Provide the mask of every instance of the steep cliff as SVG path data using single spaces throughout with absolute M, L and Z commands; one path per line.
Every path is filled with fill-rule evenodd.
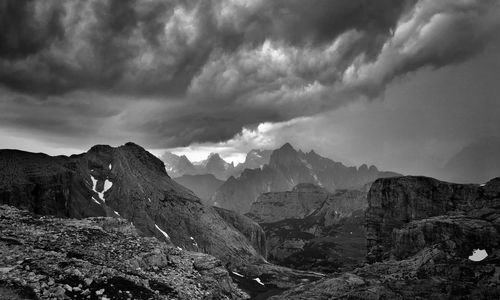
M 366 242 L 364 228 L 364 210 L 367 206 L 366 191 L 348 190 L 339 191 L 333 194 L 318 186 L 311 184 L 298 184 L 292 191 L 282 192 L 265 193 L 254 203 L 248 216 L 261 224 L 266 234 L 268 251 L 270 261 L 284 266 L 306 270 L 312 270 L 324 272 L 332 272 L 344 267 L 357 264 L 363 261 L 366 254 Z
M 470 184 L 470 185 L 449 183 L 426 177 L 407 177 L 386 178 L 377 180 L 372 186 L 368 195 L 368 201 L 369 207 L 366 213 L 368 249 L 368 259 L 372 261 L 379 261 L 390 257 L 393 244 L 392 237 L 393 231 L 401 228 L 411 222 L 442 215 L 466 213 L 474 209 L 485 207 L 492 207 L 499 204 L 500 200 L 497 191 L 499 179 L 492 180 L 483 186 Z
M 232 211 L 221 208 L 215 207 L 215 209 L 220 216 L 228 223 L 241 233 L 250 241 L 252 245 L 258 252 L 261 255 L 265 258 L 267 258 L 266 237 L 263 229 L 255 222 L 249 218 Z
M 484 185 L 464 185 L 448 183 L 425 177 L 401 177 L 375 181 L 369 193 L 369 206 L 366 216 L 369 241 L 369 258 L 375 262 L 342 274 L 320 280 L 316 282 L 299 285 L 271 299 L 469 299 L 500 299 L 500 293 L 500 178 L 493 179 Z M 471 254 L 480 248 L 486 257 L 477 257 Z
M 8 150 L 0 150 L 0 202 L 22 208 L 39 214 L 78 218 L 94 216 L 120 216 L 132 222 L 145 236 L 153 236 L 184 249 L 209 253 L 229 262 L 238 263 L 259 259 L 259 255 L 242 233 L 226 222 L 213 208 L 205 206 L 188 190 L 170 179 L 165 170 L 164 164 L 157 158 L 139 146 L 132 143 L 115 148 L 102 145 L 93 147 L 86 153 L 69 157 L 51 157 L 47 155 Z

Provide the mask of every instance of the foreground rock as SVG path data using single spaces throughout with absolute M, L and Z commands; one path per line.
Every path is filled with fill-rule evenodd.
M 319 272 L 332 272 L 361 263 L 365 260 L 366 252 L 366 242 L 364 226 L 364 211 L 367 207 L 366 190 L 343 190 L 333 194 L 322 188 L 312 184 L 299 184 L 290 191 L 286 192 L 275 192 L 262 194 L 253 204 L 248 216 L 261 224 L 266 234 L 269 261 L 280 265 L 303 270 L 313 270 Z
M 400 177 L 377 180 L 373 185 L 369 193 L 367 216 L 368 245 L 369 257 L 373 263 L 333 277 L 298 286 L 272 299 L 500 299 L 500 178 L 493 179 L 483 186 L 453 184 L 423 177 Z M 482 260 L 471 255 L 475 249 L 485 250 L 488 256 Z
M 128 143 L 117 148 L 101 145 L 92 147 L 88 152 L 78 155 L 52 157 L 44 154 L 10 150 L 0 150 L 0 203 L 7 204 L 39 214 L 62 217 L 79 218 L 98 216 L 120 216 L 133 223 L 143 236 L 154 236 L 170 244 L 189 250 L 209 253 L 225 261 L 235 264 L 261 260 L 260 256 L 246 237 L 233 226 L 227 223 L 215 209 L 203 205 L 193 193 L 172 180 L 167 174 L 163 162 L 136 144 Z
M 181 250 L 152 238 L 140 237 L 133 226 L 125 220 L 112 218 L 60 219 L 49 217 L 34 217 L 30 213 L 7 206 L 0 206 L 0 299 L 240 299 L 249 297 L 236 287 L 220 260 L 209 255 Z

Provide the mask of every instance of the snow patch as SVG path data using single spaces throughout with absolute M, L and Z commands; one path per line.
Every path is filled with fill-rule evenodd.
M 181 247 L 177 246 L 178 251 L 179 250 L 183 250 Z
M 99 195 L 99 198 L 104 201 L 105 201 L 104 196 L 104 192 L 98 192 L 96 187 L 97 185 L 97 181 L 91 174 L 92 186 L 92 190 Z
M 115 214 L 119 216 L 121 215 L 116 211 L 114 211 Z
M 255 278 L 252 280 L 254 280 L 261 285 L 264 286 L 264 282 L 263 284 L 262 281 L 259 279 L 261 278 Z
M 479 185 L 481 186 L 479 187 L 483 187 L 487 184 L 484 183 Z
M 189 238 L 191 239 L 194 246 L 197 247 L 198 247 L 198 245 L 194 238 L 192 237 Z
M 151 202 L 151 198 L 148 197 L 148 200 L 151 204 L 152 200 Z
M 483 249 L 475 249 L 472 254 L 472 255 L 468 257 L 469 260 L 477 262 L 484 260 L 488 255 L 486 251 Z
M 233 274 L 240 277 L 245 277 L 243 275 L 237 272 L 233 271 L 232 272 Z
M 168 234 L 164 231 L 157 225 L 155 223 L 155 226 L 164 236 L 167 240 L 170 240 L 170 238 Z
M 112 164 L 110 163 L 108 167 L 110 171 L 111 169 L 112 171 Z
M 104 188 L 102 193 L 104 194 L 107 191 L 113 186 L 113 183 L 107 179 L 106 179 L 104 183 Z
M 97 200 L 96 201 L 95 197 L 92 197 L 92 200 L 96 203 L 100 205 L 102 204 Z

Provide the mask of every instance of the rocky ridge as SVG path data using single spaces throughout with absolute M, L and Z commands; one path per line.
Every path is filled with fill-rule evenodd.
M 81 219 L 64 219 L 42 216 L 36 216 L 9 206 L 0 206 L 0 295 L 1 299 L 211 299 L 243 299 L 249 297 L 235 286 L 221 261 L 209 255 L 181 250 L 154 238 L 140 237 L 134 227 L 124 219 L 100 217 Z

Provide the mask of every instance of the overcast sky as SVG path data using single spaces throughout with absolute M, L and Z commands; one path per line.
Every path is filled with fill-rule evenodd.
M 131 140 L 158 154 L 167 149 L 189 154 L 195 161 L 210 152 L 218 152 L 230 160 L 242 160 L 242 154 L 253 148 L 275 148 L 287 141 L 304 150 L 316 149 L 320 154 L 352 164 L 376 164 L 379 168 L 410 174 L 427 174 L 467 144 L 481 137 L 498 136 L 500 127 L 500 0 L 308 0 L 256 0 L 144 1 L 0 0 L 0 148 L 14 148 L 53 154 L 81 152 L 98 143 L 119 145 Z

